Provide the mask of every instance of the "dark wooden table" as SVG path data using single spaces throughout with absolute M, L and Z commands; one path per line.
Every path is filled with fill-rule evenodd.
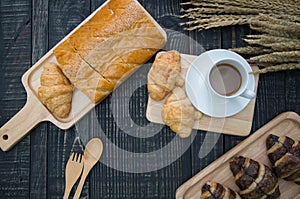
M 204 144 L 207 132 L 201 131 L 194 132 L 194 137 L 184 143 L 174 144 L 163 153 L 160 149 L 168 145 L 174 139 L 174 135 L 169 128 L 159 125 L 149 123 L 145 116 L 147 100 L 147 92 L 145 84 L 149 63 L 125 82 L 126 87 L 122 86 L 100 104 L 69 130 L 60 130 L 51 123 L 43 122 L 33 129 L 30 134 L 8 152 L 0 152 L 0 198 L 62 198 L 64 190 L 64 181 L 65 165 L 70 153 L 74 138 L 78 135 L 82 138 L 84 143 L 93 136 L 105 137 L 105 151 L 103 155 L 103 161 L 99 162 L 92 171 L 84 187 L 82 198 L 174 198 L 176 189 L 187 180 L 225 152 L 244 139 L 245 137 L 212 134 L 218 142 L 209 153 L 203 157 L 199 159 L 199 148 Z M 0 0 L 0 7 L 0 108 L 0 125 L 3 125 L 24 106 L 26 99 L 26 93 L 21 82 L 21 76 L 39 59 L 91 13 L 105 1 L 102 0 Z M 175 49 L 183 53 L 198 55 L 205 50 L 244 46 L 242 38 L 251 31 L 245 26 L 219 28 L 198 32 L 188 32 L 178 25 L 182 20 L 177 17 L 180 13 L 180 0 L 141 0 L 139 1 L 167 32 L 169 39 L 164 49 Z M 255 131 L 279 114 L 286 111 L 294 111 L 300 114 L 300 87 L 299 80 L 300 70 L 266 74 L 260 76 L 252 130 L 251 133 Z M 160 130 L 152 136 L 136 137 L 129 134 L 135 131 L 150 135 L 155 128 Z M 107 146 L 116 146 L 124 151 L 131 152 L 132 157 L 127 157 L 125 153 L 119 152 Z M 121 125 L 122 118 L 126 120 Z M 127 88 L 131 91 L 128 95 Z M 161 153 L 150 153 L 157 151 Z M 187 146 L 186 150 L 182 151 Z

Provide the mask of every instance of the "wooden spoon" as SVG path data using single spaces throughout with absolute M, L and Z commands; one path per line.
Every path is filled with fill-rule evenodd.
M 73 198 L 75 199 L 79 199 L 83 186 L 88 175 L 90 171 L 93 167 L 99 160 L 102 154 L 103 150 L 103 146 L 102 141 L 98 138 L 93 138 L 86 145 L 83 157 L 84 161 L 83 162 L 84 166 L 82 175 L 74 196 Z

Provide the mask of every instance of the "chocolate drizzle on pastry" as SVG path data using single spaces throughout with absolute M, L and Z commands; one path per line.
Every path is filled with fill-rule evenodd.
M 242 198 L 250 199 L 266 198 L 271 199 L 280 198 L 280 193 L 279 189 L 278 180 L 276 176 L 270 168 L 265 165 L 246 157 L 239 156 L 234 158 L 230 163 L 230 168 L 232 172 L 235 177 L 236 184 L 237 184 L 241 191 L 239 193 Z
M 201 190 L 202 192 L 200 199 L 239 199 L 241 198 L 238 193 L 218 183 L 209 181 L 210 182 L 205 183 L 202 188 Z
M 266 144 L 267 150 L 267 154 L 271 163 L 272 163 L 274 172 L 278 177 L 288 181 L 292 181 L 300 185 L 300 146 L 299 141 L 293 140 L 292 138 L 285 136 L 278 137 L 278 136 L 271 134 L 270 134 L 267 139 Z

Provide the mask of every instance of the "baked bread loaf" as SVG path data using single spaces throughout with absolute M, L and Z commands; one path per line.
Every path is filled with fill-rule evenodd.
M 300 185 L 300 146 L 299 141 L 294 140 L 291 138 L 287 136 L 283 136 L 279 137 L 275 135 L 271 134 L 267 137 L 266 144 L 267 150 L 267 154 L 271 163 L 272 163 L 274 172 L 278 177 L 288 181 L 292 181 Z
M 55 56 L 62 70 L 65 74 L 75 86 L 89 97 L 93 103 L 98 103 L 108 95 L 132 73 L 156 53 L 166 42 L 166 34 L 140 5 L 136 0 L 110 0 L 85 23 L 54 49 Z
M 181 70 L 180 55 L 178 51 L 173 50 L 171 51 L 162 52 L 158 53 L 152 66 L 148 74 L 148 82 L 147 86 L 149 94 L 149 96 L 153 99 L 158 101 L 164 99 L 166 95 L 174 89 L 177 81 L 177 85 L 181 87 L 184 83 L 184 81 L 179 75 Z
M 38 96 L 41 101 L 48 109 L 53 115 L 59 118 L 64 118 L 68 116 L 70 112 L 73 92 L 73 87 L 57 65 L 53 63 L 47 62 L 44 66 L 43 71 L 40 77 L 40 86 L 38 89 Z
M 70 44 L 68 40 L 66 40 L 57 47 L 54 52 L 57 60 L 60 64 L 59 68 L 60 67 L 63 72 L 68 78 L 75 87 L 76 87 L 89 97 L 91 101 L 95 103 L 99 101 L 104 98 L 111 93 L 113 89 L 113 85 L 100 74 L 97 72 L 85 62 Z
M 191 133 L 196 119 L 197 120 L 202 117 L 202 113 L 199 113 L 201 112 L 195 110 L 195 109 L 187 97 L 186 93 L 185 92 L 182 88 L 178 87 L 177 86 L 167 98 L 163 106 L 162 115 L 163 122 L 168 126 L 181 137 L 184 138 L 188 137 Z
M 235 181 L 241 191 L 239 193 L 242 198 L 249 199 L 256 199 L 265 198 L 274 199 L 280 197 L 280 192 L 279 188 L 278 179 L 271 169 L 267 166 L 249 158 L 241 156 L 237 156 L 230 163 L 230 168 L 232 172 L 235 177 Z
M 218 183 L 210 181 L 206 183 L 202 186 L 200 199 L 241 199 L 241 198 L 238 193 L 229 188 L 226 187 L 219 183 Z

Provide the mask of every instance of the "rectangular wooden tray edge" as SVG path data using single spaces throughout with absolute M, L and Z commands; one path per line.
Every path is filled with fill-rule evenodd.
M 293 112 L 284 112 L 279 115 L 266 124 L 250 136 L 233 148 L 220 157 L 194 176 L 187 181 L 179 187 L 176 191 L 176 199 L 181 199 L 185 198 L 185 194 L 191 189 L 205 176 L 206 176 L 217 168 L 221 166 L 224 162 L 226 162 L 239 152 L 246 146 L 247 146 L 247 143 L 251 143 L 256 140 L 267 132 L 274 127 L 274 124 L 276 124 L 275 126 L 285 120 L 293 120 L 297 122 L 300 126 L 300 117 L 297 113 Z M 300 193 L 297 197 L 299 196 L 300 198 Z M 199 187 L 196 188 L 199 189 Z

